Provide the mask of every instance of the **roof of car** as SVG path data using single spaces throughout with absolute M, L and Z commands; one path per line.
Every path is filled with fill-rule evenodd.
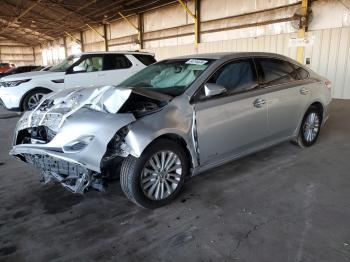
M 209 53 L 190 55 L 175 57 L 178 59 L 187 59 L 191 58 L 204 59 L 213 59 L 232 58 L 245 57 L 260 56 L 264 56 L 280 58 L 289 59 L 288 57 L 278 54 L 274 53 L 262 52 L 221 52 L 219 53 Z
M 152 53 L 147 52 L 131 51 L 96 51 L 94 52 L 84 52 L 81 54 L 134 54 L 138 55 L 136 54 L 146 55 L 150 55 L 154 56 L 154 54 Z

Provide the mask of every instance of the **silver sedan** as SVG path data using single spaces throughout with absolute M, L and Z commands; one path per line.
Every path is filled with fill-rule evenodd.
M 154 208 L 167 204 L 179 194 L 186 178 L 287 140 L 292 141 L 303 148 L 315 144 L 322 126 L 328 118 L 328 109 L 331 99 L 331 83 L 308 68 L 284 56 L 267 53 L 221 53 L 180 57 L 161 61 L 148 67 L 129 78 L 119 86 L 107 86 L 95 88 L 67 89 L 57 93 L 47 95 L 35 109 L 24 114 L 17 124 L 11 154 L 41 170 L 41 182 L 57 181 L 74 193 L 82 193 L 92 188 L 102 191 L 111 177 L 120 175 L 121 188 L 130 200 L 143 207 Z

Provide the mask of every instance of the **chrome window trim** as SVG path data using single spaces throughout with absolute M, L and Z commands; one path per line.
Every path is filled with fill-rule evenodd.
M 263 95 L 268 93 L 280 91 L 282 90 L 299 86 L 303 84 L 307 84 L 311 83 L 320 82 L 318 79 L 310 78 L 310 72 L 302 66 L 284 59 L 278 57 L 262 56 L 254 56 L 250 57 L 242 57 L 236 58 L 226 61 L 222 64 L 213 72 L 206 78 L 190 99 L 190 103 L 193 104 L 200 103 L 227 97 L 234 96 L 238 96 L 241 98 L 233 100 L 236 101 L 244 99 L 258 95 Z M 236 93 L 230 94 L 221 95 L 216 97 L 212 97 L 204 99 L 200 99 L 196 97 L 205 84 L 216 72 L 229 63 L 239 60 L 244 60 L 246 59 L 250 59 L 252 60 L 257 78 L 258 84 L 256 88 L 249 90 Z M 289 64 L 300 67 L 308 72 L 308 77 L 304 79 L 299 79 L 278 84 L 262 86 L 259 82 L 259 77 L 260 77 L 259 73 L 255 59 L 259 58 L 265 58 L 278 60 L 289 63 Z M 251 93 L 251 95 L 247 95 L 242 97 L 238 95 L 244 94 L 248 94 L 246 93 Z M 260 90 L 264 90 L 264 92 L 258 92 L 256 95 L 255 91 L 259 91 Z
M 258 62 L 255 61 L 255 59 L 263 59 L 265 58 L 274 60 L 278 60 L 289 63 L 289 64 L 300 67 L 306 71 L 307 71 L 308 75 L 307 78 L 301 79 L 292 80 L 284 83 L 268 85 L 263 86 L 265 85 L 259 83 L 259 86 L 262 88 L 268 88 L 280 85 L 284 85 L 300 81 L 304 81 L 310 79 L 310 73 L 308 70 L 301 66 L 288 60 L 283 59 L 278 57 L 260 56 L 254 56 L 252 58 L 257 69 L 257 66 L 256 66 Z M 301 76 L 298 73 L 299 77 Z M 258 70 L 257 71 L 258 73 Z

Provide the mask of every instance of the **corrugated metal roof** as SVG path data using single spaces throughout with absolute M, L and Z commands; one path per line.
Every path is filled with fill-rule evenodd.
M 77 0 L 7 0 L 0 3 L 0 36 L 26 44 L 31 45 L 35 45 L 43 41 L 52 40 L 62 36 L 67 32 L 71 33 L 88 29 L 87 23 L 91 26 L 96 26 L 109 23 L 121 18 L 119 12 L 126 16 L 139 13 L 162 6 L 176 2 L 173 0 L 89 0 L 85 1 Z

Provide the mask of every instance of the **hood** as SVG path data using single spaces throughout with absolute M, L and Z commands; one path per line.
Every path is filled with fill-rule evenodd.
M 49 94 L 44 97 L 39 105 L 31 112 L 26 112 L 23 121 L 19 121 L 18 129 L 43 125 L 56 132 L 60 129 L 66 119 L 76 112 L 84 107 L 94 111 L 113 114 L 122 113 L 132 113 L 137 118 L 154 112 L 160 109 L 164 106 L 171 100 L 170 96 L 164 95 L 157 92 L 148 91 L 143 89 L 132 89 L 123 87 L 109 86 L 101 87 L 79 88 L 71 89 L 67 89 L 54 93 Z
M 51 95 L 48 95 L 36 109 L 49 109 L 68 108 L 72 110 L 87 105 L 93 110 L 100 111 L 107 113 L 118 113 L 119 111 L 124 105 L 127 100 L 134 98 L 134 102 L 144 100 L 153 100 L 162 103 L 166 103 L 172 99 L 172 97 L 161 93 L 141 88 L 137 88 L 133 89 L 125 87 L 109 86 L 102 86 L 98 87 L 76 88 L 62 90 Z
M 33 78 L 48 77 L 46 76 L 53 77 L 62 76 L 66 73 L 64 72 L 59 72 L 41 71 L 34 71 L 32 72 L 22 73 L 6 76 L 2 78 L 1 77 L 1 81 L 13 81 L 31 78 Z

